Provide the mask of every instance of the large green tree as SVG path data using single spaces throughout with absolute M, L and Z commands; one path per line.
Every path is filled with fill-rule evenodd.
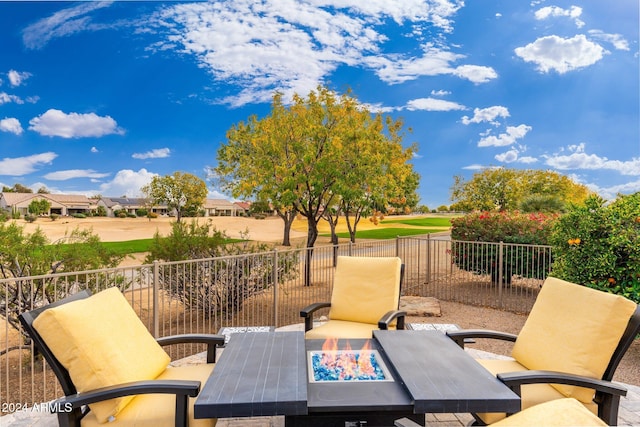
M 171 175 L 159 176 L 155 176 L 150 183 L 141 189 L 145 196 L 156 204 L 166 204 L 168 209 L 176 211 L 177 223 L 181 220 L 183 213 L 192 210 L 199 210 L 203 205 L 207 195 L 207 190 L 206 183 L 201 179 L 192 174 L 176 171 Z
M 290 105 L 285 105 L 281 94 L 274 95 L 270 114 L 262 119 L 252 116 L 247 121 L 235 125 L 227 132 L 227 141 L 218 149 L 218 164 L 214 169 L 219 185 L 235 197 L 251 197 L 270 201 L 279 213 L 287 212 L 292 220 L 296 212 L 307 219 L 307 247 L 312 249 L 318 236 L 318 222 L 328 210 L 337 210 L 357 203 L 372 206 L 374 202 L 386 204 L 385 198 L 398 197 L 399 189 L 408 187 L 397 182 L 405 176 L 416 176 L 408 162 L 413 156 L 414 147 L 402 148 L 402 123 L 370 112 L 348 93 L 340 96 L 324 87 L 319 87 L 306 97 L 295 95 Z M 354 210 L 350 208 L 342 211 L 349 214 Z M 286 231 L 289 225 L 284 217 Z
M 582 203 L 589 196 L 590 192 L 587 187 L 572 180 L 566 176 L 553 171 L 545 170 L 520 170 L 504 168 L 489 168 L 475 174 L 469 181 L 460 176 L 455 176 L 453 185 L 451 189 L 452 210 L 459 210 L 466 211 L 481 210 L 488 211 L 497 210 L 501 211 L 522 209 L 529 210 L 537 206 L 547 211 L 561 211 L 569 203 Z

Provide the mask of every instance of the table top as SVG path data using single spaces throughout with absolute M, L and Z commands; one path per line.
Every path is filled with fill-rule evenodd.
M 305 415 L 324 412 L 394 410 L 409 410 L 416 414 L 431 413 L 492 412 L 516 412 L 520 410 L 520 398 L 443 333 L 438 331 L 403 331 L 375 331 L 372 343 L 383 356 L 394 377 L 394 382 L 368 382 L 331 384 L 315 383 L 308 384 L 306 352 L 322 345 L 322 340 L 305 340 L 303 332 L 281 332 L 234 334 L 221 356 L 212 374 L 203 387 L 194 405 L 195 418 L 215 418 L 283 415 Z M 350 340 L 354 349 L 366 340 Z
M 194 405 L 194 418 L 246 417 L 278 415 L 305 415 L 307 411 L 307 379 L 304 332 L 270 332 L 268 333 L 256 333 L 234 334 L 221 355 L 209 380 L 204 384 Z
M 518 396 L 478 363 L 452 340 L 439 331 L 380 331 L 374 331 L 374 336 L 398 374 L 402 379 L 406 388 L 414 400 L 414 413 L 430 413 L 445 412 L 454 413 L 477 412 L 519 412 L 521 403 Z

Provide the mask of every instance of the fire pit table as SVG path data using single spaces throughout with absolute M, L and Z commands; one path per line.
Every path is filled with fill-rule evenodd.
M 225 349 L 208 381 L 204 384 L 193 409 L 196 418 L 250 417 L 284 415 L 286 426 L 364 426 L 393 425 L 394 420 L 405 417 L 425 425 L 425 413 L 495 412 L 516 412 L 520 410 L 520 398 L 481 366 L 453 341 L 438 331 L 375 331 L 373 339 L 337 340 L 329 346 L 323 340 L 305 340 L 302 332 L 279 332 L 234 335 Z M 354 365 L 345 368 L 336 358 L 350 359 Z

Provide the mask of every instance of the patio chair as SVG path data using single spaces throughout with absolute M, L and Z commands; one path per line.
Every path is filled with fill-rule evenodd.
M 522 409 L 547 401 L 567 397 L 575 398 L 609 425 L 616 425 L 620 398 L 626 395 L 626 388 L 612 382 L 614 373 L 623 356 L 640 330 L 640 307 L 624 297 L 599 291 L 548 276 L 519 335 L 493 331 L 473 330 L 450 331 L 446 334 L 464 348 L 464 339 L 494 338 L 514 342 L 510 360 L 479 360 L 477 361 L 522 397 Z M 473 414 L 480 425 L 491 424 L 503 418 L 506 414 Z
M 335 272 L 331 301 L 311 304 L 300 311 L 300 316 L 305 319 L 305 338 L 310 339 L 341 338 L 371 338 L 373 329 L 404 329 L 406 313 L 398 310 L 404 266 L 398 257 L 354 257 L 338 256 Z M 321 325 L 314 327 L 314 311 L 329 307 L 328 321 Z
M 193 398 L 199 393 L 201 382 L 206 381 L 214 367 L 217 346 L 224 344 L 224 337 L 216 335 L 200 335 L 192 334 L 166 337 L 155 340 L 138 317 L 122 293 L 116 287 L 91 295 L 90 291 L 83 291 L 48 305 L 19 315 L 20 321 L 33 342 L 37 351 L 42 354 L 57 377 L 66 397 L 57 400 L 54 405 L 58 409 L 58 421 L 61 426 L 96 426 L 106 422 L 111 426 L 189 426 L 215 425 L 215 420 L 193 420 Z M 170 368 L 170 358 L 161 346 L 179 343 L 207 343 L 207 364 Z
M 536 405 L 501 420 L 491 425 L 493 427 L 594 427 L 606 426 L 608 425 L 586 408 L 574 398 L 564 398 L 550 401 Z M 406 418 L 394 421 L 395 427 L 420 427 L 418 424 Z

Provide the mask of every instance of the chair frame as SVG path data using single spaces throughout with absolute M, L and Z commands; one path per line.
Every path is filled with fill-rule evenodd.
M 638 306 L 630 318 L 626 328 L 617 346 L 601 379 L 596 379 L 588 377 L 560 372 L 536 370 L 502 373 L 496 376 L 520 396 L 521 386 L 527 384 L 562 384 L 590 388 L 596 390 L 594 401 L 598 406 L 598 417 L 609 425 L 617 425 L 620 396 L 626 396 L 627 391 L 624 387 L 612 382 L 615 371 L 626 352 L 640 331 L 640 306 Z M 460 347 L 464 349 L 465 339 L 486 338 L 516 342 L 517 335 L 497 331 L 468 329 L 470 330 L 448 331 L 447 335 L 457 343 Z M 474 413 L 477 422 L 483 423 Z
M 405 329 L 405 319 L 407 314 L 405 311 L 397 310 L 391 310 L 384 314 L 378 322 L 378 328 L 382 330 L 387 330 L 392 322 L 397 319 L 396 329 L 400 330 Z M 317 302 L 319 303 L 314 303 L 307 306 L 300 311 L 300 317 L 304 318 L 305 326 L 305 333 L 313 328 L 314 313 L 320 309 L 332 307 L 330 302 Z M 404 264 L 401 264 L 400 277 L 400 296 L 401 294 L 405 268 Z M 398 308 L 400 303 L 398 299 Z
M 45 310 L 71 302 L 87 298 L 92 295 L 89 290 L 84 290 L 43 307 L 20 314 L 19 318 L 22 325 L 34 344 L 34 349 L 41 353 L 55 374 L 66 397 L 58 399 L 53 407 L 58 409 L 58 423 L 62 427 L 80 426 L 82 418 L 89 412 L 88 404 L 125 396 L 144 394 L 174 394 L 176 398 L 175 427 L 183 427 L 188 425 L 188 397 L 194 397 L 198 395 L 201 385 L 200 381 L 168 380 L 154 380 L 138 381 L 106 387 L 82 393 L 78 393 L 66 368 L 59 362 L 45 342 L 33 326 L 33 321 Z M 207 344 L 207 363 L 215 363 L 216 357 L 216 347 L 224 345 L 224 337 L 220 335 L 198 334 L 185 334 L 159 338 L 155 340 L 162 346 L 180 343 L 202 343 Z

